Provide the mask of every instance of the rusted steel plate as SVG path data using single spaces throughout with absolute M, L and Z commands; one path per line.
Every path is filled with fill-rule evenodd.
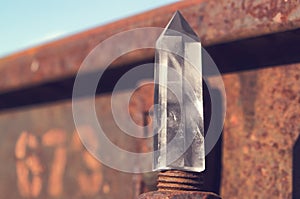
M 172 192 L 168 191 L 164 192 L 160 191 L 155 191 L 157 192 L 151 192 L 143 194 L 138 198 L 141 199 L 220 199 L 222 198 L 213 193 L 205 192 L 188 192 L 174 191 Z
M 279 198 L 292 198 L 293 162 L 300 162 L 295 153 L 295 145 L 297 138 L 299 141 L 300 123 L 300 88 L 298 83 L 300 79 L 300 64 L 294 64 L 251 71 L 239 72 L 223 75 L 227 98 L 227 115 L 224 129 L 223 150 L 223 160 L 221 194 L 222 198 L 268 198 L 272 197 Z M 101 165 L 95 164 L 87 153 L 73 141 L 74 129 L 70 103 L 67 102 L 47 107 L 37 107 L 30 109 L 22 109 L 1 113 L 0 118 L 1 133 L 0 158 L 4 164 L 0 168 L 0 193 L 7 198 L 20 198 L 22 193 L 25 196 L 37 194 L 40 198 L 50 198 L 51 194 L 64 194 L 73 196 L 78 198 L 84 195 L 95 199 L 98 195 L 109 198 L 125 198 L 119 193 L 128 193 L 129 197 L 137 195 L 142 189 L 139 183 L 144 180 L 135 176 L 119 173 Z M 101 97 L 97 101 L 99 113 L 103 115 L 105 119 L 104 123 L 109 131 L 113 133 L 111 138 L 121 146 L 132 151 L 148 150 L 148 145 L 138 144 L 126 136 L 119 134 L 120 130 L 115 125 L 109 112 L 109 96 Z M 132 100 L 136 105 L 132 105 L 131 110 L 137 123 L 141 125 L 145 124 L 141 112 L 147 111 L 151 106 L 150 100 L 153 96 L 151 86 L 139 91 L 139 100 Z M 61 163 L 55 176 L 65 176 L 62 183 L 59 177 L 51 177 L 53 160 Z M 101 183 L 100 188 L 95 186 L 84 187 L 87 181 L 94 183 Z M 19 174 L 28 172 L 32 172 L 29 183 L 27 176 Z M 103 170 L 102 180 L 98 175 Z M 89 178 L 95 174 L 94 181 Z M 28 152 L 24 153 L 24 144 Z M 63 190 L 58 185 L 65 186 Z M 79 174 L 87 177 L 78 177 Z M 33 180 L 37 184 L 33 186 Z
M 28 50 L 0 59 L 0 73 L 2 77 L 0 81 L 0 92 L 4 92 L 10 90 L 24 87 L 74 75 L 77 71 L 82 61 L 95 46 L 110 36 L 116 33 L 135 28 L 152 26 L 157 27 L 164 27 L 175 10 L 180 10 L 200 37 L 205 46 L 275 32 L 295 29 L 300 27 L 300 5 L 297 0 L 262 0 L 258 1 L 246 0 L 193 0 L 180 2 L 138 15 L 110 24 L 100 27 L 57 41 L 44 45 L 32 48 Z M 141 60 L 145 60 L 153 57 L 153 50 L 145 50 L 130 53 L 115 63 L 115 65 L 128 64 Z M 149 35 L 145 33 L 145 37 L 143 37 L 143 42 L 147 42 Z M 116 48 L 113 44 L 111 48 Z
M 35 106 L 24 109 L 16 109 L 12 111 L 0 113 L 0 160 L 2 163 L 0 167 L 0 192 L 1 198 L 13 199 L 18 198 L 84 198 L 88 199 L 97 198 L 118 198 L 122 199 L 135 198 L 139 195 L 142 190 L 137 187 L 141 182 L 137 180 L 137 176 L 116 171 L 102 164 L 91 155 L 82 145 L 75 129 L 72 114 L 70 100 L 66 102 L 44 106 Z M 122 132 L 114 122 L 109 106 L 110 100 L 110 94 L 96 98 L 97 115 L 102 117 L 101 124 L 114 144 L 129 151 L 138 151 L 136 140 L 131 138 Z M 88 133 L 94 129 L 85 124 L 81 124 L 79 128 Z M 106 155 L 110 157 L 109 150 Z M 91 142 L 96 140 L 91 137 Z
M 222 197 L 227 198 L 256 198 L 260 199 L 269 198 L 292 198 L 292 192 L 299 197 L 299 191 L 299 177 L 293 175 L 299 175 L 299 140 L 300 126 L 300 64 L 293 64 L 265 69 L 229 74 L 223 76 L 226 91 L 227 103 L 227 107 L 226 118 L 223 137 L 223 159 L 221 193 Z M 292 188 L 292 181 L 294 185 L 294 191 Z M 293 164 L 298 166 L 294 169 Z

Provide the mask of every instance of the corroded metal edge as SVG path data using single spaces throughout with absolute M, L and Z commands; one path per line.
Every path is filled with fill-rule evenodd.
M 172 15 L 176 10 L 180 10 L 192 27 L 198 34 L 201 39 L 204 46 L 242 39 L 277 32 L 295 29 L 300 27 L 300 4 L 294 0 L 262 0 L 258 1 L 246 0 L 193 0 L 180 2 L 166 6 L 93 29 L 50 43 L 32 48 L 0 59 L 0 71 L 1 75 L 0 86 L 0 93 L 10 90 L 25 87 L 75 75 L 81 63 L 90 51 L 98 44 L 112 35 L 127 30 L 142 27 L 164 27 Z M 141 60 L 145 60 L 153 58 L 154 53 L 152 49 L 130 53 L 124 56 L 115 63 L 116 66 L 130 64 Z
M 140 195 L 138 199 L 221 199 L 221 197 L 213 193 L 208 192 L 204 192 L 186 191 L 153 191 L 155 192 L 150 192 Z

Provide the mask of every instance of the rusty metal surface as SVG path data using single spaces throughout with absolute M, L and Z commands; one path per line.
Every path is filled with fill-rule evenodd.
M 293 194 L 298 197 L 299 193 L 298 189 L 299 185 L 299 162 L 300 112 L 300 64 L 291 64 L 256 70 L 232 73 L 223 75 L 223 79 L 225 84 L 227 104 L 226 120 L 223 135 L 222 154 L 222 170 L 221 185 L 221 196 L 224 198 L 256 198 L 261 199 L 273 197 L 291 199 Z M 148 88 L 140 89 L 139 94 L 139 106 L 142 112 L 148 111 L 151 106 L 152 93 L 150 84 Z M 150 145 L 144 144 L 144 151 Z M 148 196 L 146 197 L 152 198 L 151 192 Z M 135 114 L 141 114 L 141 112 L 136 111 Z
M 294 64 L 252 71 L 238 72 L 223 75 L 227 97 L 227 112 L 223 138 L 223 161 L 221 191 L 223 198 L 285 198 L 292 199 L 293 163 L 300 161 L 294 150 L 300 131 L 300 64 Z M 60 196 L 66 198 L 134 198 L 142 191 L 148 191 L 153 184 L 153 174 L 131 175 L 118 172 L 108 168 L 96 162 L 82 147 L 75 136 L 70 101 L 54 105 L 35 107 L 0 113 L 0 160 L 5 163 L 0 168 L 0 188 L 1 198 L 24 198 L 28 197 L 49 198 Z M 198 33 L 205 45 L 210 45 L 280 31 L 299 28 L 300 10 L 298 1 L 286 0 L 263 0 L 259 1 L 245 0 L 221 0 L 201 1 L 197 0 L 178 3 L 101 27 L 61 40 L 0 59 L 0 92 L 24 87 L 74 75 L 83 59 L 94 46 L 111 35 L 127 29 L 149 26 L 165 26 L 174 11 L 179 9 Z M 97 99 L 99 114 L 103 115 L 105 125 L 108 131 L 115 133 L 108 136 L 118 145 L 130 151 L 148 152 L 151 148 L 151 142 L 145 140 L 137 143 L 127 136 L 123 135 L 114 123 L 108 109 L 109 96 Z M 134 120 L 141 125 L 150 124 L 149 110 L 152 105 L 152 86 L 139 91 L 138 98 L 133 98 L 130 109 Z M 130 53 L 114 64 L 123 65 L 153 57 L 152 51 Z M 178 196 L 152 192 L 140 197 L 147 198 L 163 197 L 174 198 L 186 197 L 185 194 Z M 54 173 L 54 161 L 60 162 L 59 166 Z M 150 134 L 151 130 L 139 133 Z
M 205 192 L 199 192 L 191 191 L 187 192 L 181 191 L 176 191 L 173 192 L 169 191 L 158 191 L 154 192 L 151 192 L 143 194 L 138 198 L 141 199 L 220 199 L 222 198 L 213 193 Z
M 71 100 L 56 104 L 49 104 L 45 106 L 33 106 L 29 108 L 17 109 L 0 113 L 0 160 L 2 163 L 0 167 L 0 197 L 9 199 L 22 198 L 41 198 L 45 199 L 50 198 L 84 198 L 88 199 L 97 198 L 117 198 L 122 199 L 134 198 L 140 194 L 141 190 L 136 188 L 136 184 L 141 184 L 136 179 L 136 175 L 128 174 L 116 171 L 102 164 L 89 153 L 85 149 L 81 143 L 74 126 L 71 108 Z M 113 143 L 129 151 L 137 151 L 135 140 L 123 134 L 113 121 L 110 109 L 106 105 L 110 103 L 110 94 L 96 98 L 97 113 L 102 119 L 102 125 L 106 132 L 114 132 L 107 134 Z M 79 128 L 87 133 L 93 130 L 88 126 L 82 123 Z M 106 155 L 110 156 L 109 151 Z
M 151 11 L 100 27 L 60 40 L 51 43 L 36 47 L 5 57 L 0 60 L 0 72 L 2 75 L 0 82 L 0 91 L 3 92 L 14 89 L 24 87 L 74 75 L 85 57 L 97 44 L 110 36 L 116 33 L 133 28 L 155 26 L 156 27 L 164 27 L 175 10 L 180 10 L 184 16 L 198 33 L 204 45 L 208 45 L 271 33 L 281 31 L 300 28 L 300 5 L 297 0 L 262 0 L 258 1 L 246 0 L 212 0 L 208 1 L 202 0 L 192 0 L 180 2 Z M 153 57 L 153 51 L 147 50 L 140 52 L 134 52 L 127 55 L 121 59 L 114 65 L 127 64 L 141 60 L 149 59 Z M 143 41 L 147 41 L 146 35 Z
M 228 74 L 223 76 L 227 98 L 227 107 L 226 118 L 223 136 L 223 161 L 221 191 L 222 197 L 227 198 L 255 198 L 259 199 L 270 198 L 279 198 L 292 199 L 292 193 L 300 188 L 295 186 L 299 183 L 299 179 L 292 176 L 300 168 L 293 168 L 293 163 L 300 162 L 299 154 L 295 154 L 296 140 L 299 139 L 300 129 L 300 64 L 294 64 L 265 69 Z M 292 181 L 294 185 L 294 190 L 292 190 Z

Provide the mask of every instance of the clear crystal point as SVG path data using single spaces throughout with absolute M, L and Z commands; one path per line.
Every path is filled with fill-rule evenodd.
M 158 170 L 175 169 L 200 172 L 205 169 L 204 136 L 203 113 L 202 80 L 201 44 L 198 37 L 180 13 L 176 12 L 165 29 L 156 42 L 155 69 L 154 80 L 155 78 L 155 93 L 154 126 L 155 135 L 154 138 L 154 170 Z

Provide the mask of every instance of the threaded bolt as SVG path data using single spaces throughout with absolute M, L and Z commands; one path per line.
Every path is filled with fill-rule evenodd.
M 203 186 L 203 177 L 201 173 L 187 171 L 173 170 L 168 170 L 166 171 L 161 171 L 158 175 L 158 183 L 157 188 L 158 186 L 158 191 L 200 191 Z

